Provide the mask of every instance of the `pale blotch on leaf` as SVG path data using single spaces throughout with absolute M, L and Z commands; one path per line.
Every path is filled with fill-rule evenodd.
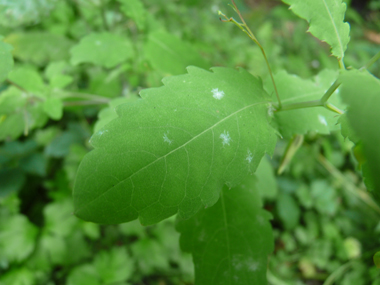
M 217 88 L 215 88 L 210 91 L 213 93 L 213 97 L 218 100 L 222 99 L 224 96 L 224 91 L 219 91 L 219 89 Z
M 251 151 L 248 149 L 247 152 L 246 161 L 247 159 L 248 163 L 252 163 L 251 162 L 253 158 Z
M 229 134 L 230 133 L 225 131 L 221 134 L 220 134 L 219 138 L 223 140 L 222 141 L 223 146 L 227 144 L 228 145 L 230 145 L 231 138 Z
M 327 122 L 325 117 L 321 115 L 318 115 L 318 119 L 320 122 L 321 123 L 326 126 L 327 126 Z
M 172 143 L 172 139 L 171 141 L 168 137 L 169 130 L 166 134 L 165 132 L 163 136 L 164 142 L 166 142 L 170 145 Z

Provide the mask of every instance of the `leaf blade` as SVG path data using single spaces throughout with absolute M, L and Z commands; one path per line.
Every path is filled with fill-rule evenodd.
M 283 0 L 284 3 L 288 4 L 295 14 L 306 20 L 310 23 L 309 31 L 317 38 L 328 43 L 332 49 L 331 53 L 339 59 L 343 58 L 350 38 L 349 35 L 350 28 L 348 23 L 343 21 L 347 5 L 340 0 L 295 0 Z
M 260 196 L 255 188 L 254 179 L 250 178 L 241 186 L 231 189 L 224 187 L 219 201 L 213 207 L 201 211 L 195 216 L 188 220 L 182 220 L 178 219 L 176 227 L 181 234 L 180 241 L 182 249 L 192 253 L 195 267 L 195 283 L 199 285 L 208 284 L 214 284 L 218 285 L 225 284 L 266 284 L 267 255 L 274 250 L 274 241 L 271 226 L 269 222 L 270 214 L 262 209 Z
M 146 90 L 141 93 L 143 100 L 139 100 L 132 104 L 123 104 L 117 108 L 118 118 L 108 124 L 91 138 L 91 142 L 95 148 L 82 162 L 74 188 L 74 202 L 77 216 L 102 223 L 118 223 L 132 220 L 138 217 L 143 224 L 155 223 L 178 212 L 183 217 L 191 217 L 203 206 L 211 206 L 217 201 L 220 189 L 225 182 L 231 187 L 237 184 L 241 179 L 255 170 L 262 156 L 273 151 L 276 139 L 273 129 L 269 125 L 267 119 L 267 110 L 268 98 L 259 80 L 243 70 L 237 71 L 225 68 L 215 68 L 212 73 L 195 67 L 189 67 L 188 74 L 164 79 L 165 86 Z M 220 100 L 214 97 L 215 87 L 219 87 L 225 94 Z M 118 212 L 117 208 L 124 209 Z

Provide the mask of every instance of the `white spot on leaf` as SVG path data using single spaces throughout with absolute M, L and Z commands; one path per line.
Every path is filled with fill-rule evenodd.
M 222 99 L 224 96 L 224 91 L 219 91 L 219 89 L 217 88 L 213 89 L 210 91 L 213 93 L 213 97 L 218 100 Z
M 170 145 L 172 142 L 173 141 L 168 138 L 169 130 L 166 134 L 165 132 L 163 136 L 164 142 L 166 142 Z
M 318 118 L 320 122 L 321 123 L 326 126 L 327 126 L 327 122 L 324 116 L 320 115 L 318 115 Z
M 275 109 L 271 104 L 268 104 L 268 115 L 271 117 L 273 117 Z
M 253 156 L 250 150 L 248 148 L 247 152 L 246 161 L 247 159 L 248 163 L 251 163 L 253 158 Z
M 222 141 L 223 146 L 227 144 L 228 145 L 230 145 L 231 138 L 229 134 L 230 133 L 225 131 L 221 134 L 220 134 L 219 138 L 223 140 Z

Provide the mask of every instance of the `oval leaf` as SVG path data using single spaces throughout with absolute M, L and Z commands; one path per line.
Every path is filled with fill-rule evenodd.
M 132 104 L 123 104 L 117 108 L 118 118 L 109 123 L 92 137 L 91 142 L 95 149 L 86 156 L 79 168 L 73 194 L 76 215 L 83 219 L 101 223 L 119 223 L 134 220 L 139 216 L 142 224 L 153 224 L 179 212 L 180 217 L 187 218 L 192 216 L 202 207 L 214 205 L 218 199 L 220 190 L 225 182 L 230 187 L 237 185 L 249 174 L 254 172 L 263 155 L 273 151 L 276 141 L 274 131 L 268 123 L 268 96 L 263 89 L 261 81 L 244 70 L 237 71 L 225 68 L 215 68 L 210 72 L 194 67 L 188 67 L 188 74 L 165 78 L 163 87 L 144 90 L 140 93 L 143 100 L 139 100 Z

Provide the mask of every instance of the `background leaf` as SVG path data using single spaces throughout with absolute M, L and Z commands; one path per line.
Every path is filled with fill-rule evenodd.
M 56 0 L 34 0 L 22 1 L 4 0 L 0 0 L 0 25 L 13 28 L 20 25 L 31 24 L 35 24 L 41 20 L 45 16 L 54 8 Z
M 332 48 L 331 53 L 335 56 L 340 59 L 344 57 L 344 53 L 347 47 L 350 37 L 349 38 L 350 27 L 348 23 L 344 22 L 344 18 L 347 5 L 340 0 L 283 0 L 283 2 L 287 3 L 295 14 L 309 22 L 310 26 L 308 31 L 320 40 L 328 43 Z
M 12 46 L 2 41 L 1 42 L 2 38 L 0 35 L 0 63 L 1 61 L 0 70 L 0 82 L 1 82 L 7 78 L 8 73 L 12 70 L 14 62 L 13 59 L 11 51 L 14 50 Z
M 361 141 L 365 157 L 366 157 L 372 179 L 377 193 L 376 195 L 380 195 L 380 178 L 379 174 L 380 170 L 380 151 L 379 147 L 380 143 L 380 132 L 377 131 L 380 120 L 380 115 L 378 108 L 380 105 L 380 80 L 366 71 L 353 70 L 343 73 L 340 78 L 342 85 L 340 94 L 344 102 L 349 105 L 347 116 L 349 123 L 357 136 Z
M 105 32 L 101 33 L 93 33 L 82 38 L 80 42 L 70 50 L 71 56 L 71 63 L 75 65 L 82 63 L 91 63 L 108 68 L 112 68 L 126 60 L 133 57 L 134 53 L 131 43 L 126 37 L 110 33 Z
M 121 10 L 126 16 L 131 18 L 136 24 L 139 29 L 142 30 L 145 28 L 146 20 L 146 14 L 147 12 L 144 7 L 143 3 L 139 0 L 119 0 L 117 1 L 121 3 Z
M 108 124 L 91 138 L 91 142 L 95 149 L 84 158 L 79 169 L 74 189 L 75 213 L 81 218 L 102 223 L 117 223 L 129 221 L 139 217 L 143 224 L 153 224 L 178 212 L 181 217 L 191 217 L 203 206 L 212 206 L 217 200 L 224 182 L 231 187 L 240 183 L 245 176 L 253 173 L 265 153 L 272 153 L 276 140 L 274 133 L 267 120 L 268 97 L 261 85 L 261 81 L 243 70 L 238 71 L 225 68 L 213 68 L 214 73 L 190 66 L 186 75 L 165 78 L 163 87 L 145 90 L 140 93 L 143 100 L 139 100 L 132 104 L 123 104 L 117 108 L 118 118 Z
M 273 251 L 274 243 L 271 226 L 268 220 L 272 216 L 267 212 L 261 209 L 261 199 L 258 191 L 254 187 L 254 179 L 251 178 L 240 186 L 230 189 L 226 185 L 221 193 L 219 201 L 209 209 L 205 209 L 189 220 L 178 220 L 177 229 L 181 234 L 180 244 L 182 249 L 192 253 L 195 267 L 195 285 L 212 284 L 218 285 L 227 284 L 267 284 L 266 275 L 268 254 Z
M 14 47 L 13 53 L 14 57 L 20 60 L 38 65 L 40 66 L 46 64 L 50 61 L 52 61 L 68 59 L 69 55 L 69 51 L 73 42 L 64 36 L 47 32 L 35 32 L 31 31 L 26 33 L 19 32 L 8 35 L 4 40 L 6 42 L 10 44 Z
M 149 34 L 148 39 L 144 47 L 145 56 L 156 70 L 158 70 L 170 75 L 183 74 L 187 66 L 192 65 L 204 68 L 208 68 L 209 66 L 206 61 L 206 60 L 201 57 L 195 48 L 191 46 L 191 44 L 176 37 L 164 31 L 157 31 Z
M 313 107 L 313 108 L 289 110 L 274 113 L 275 121 L 282 136 L 289 138 L 296 134 L 305 134 L 311 132 L 316 132 L 329 135 L 330 131 L 339 130 L 337 123 L 339 117 L 337 114 L 322 107 Z M 323 70 L 311 80 L 303 79 L 295 75 L 289 74 L 284 71 L 275 74 L 274 77 L 282 103 L 287 104 L 315 100 L 319 100 L 336 79 L 338 75 L 338 71 L 328 70 Z M 344 105 L 340 101 L 339 96 L 333 95 L 329 101 L 341 109 Z M 268 81 L 266 87 L 269 93 L 273 93 L 273 87 Z

